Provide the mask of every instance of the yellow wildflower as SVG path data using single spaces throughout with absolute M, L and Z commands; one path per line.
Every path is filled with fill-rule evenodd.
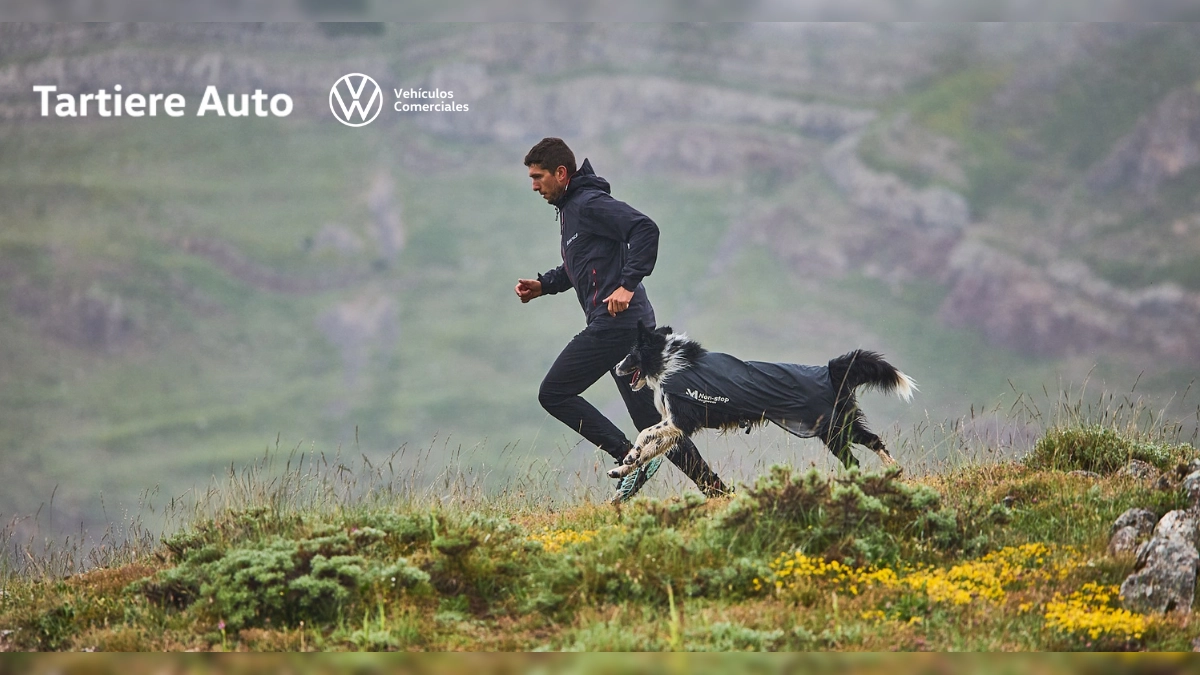
M 541 543 L 545 551 L 549 553 L 557 553 L 562 551 L 564 547 L 577 544 L 590 542 L 597 534 L 597 530 L 590 530 L 578 531 L 570 529 L 554 530 L 546 530 L 541 533 L 530 535 L 528 539 Z
M 1120 608 L 1111 607 L 1111 603 L 1117 594 L 1117 587 L 1088 583 L 1064 599 L 1058 596 L 1046 605 L 1045 618 L 1048 626 L 1062 634 L 1088 638 L 1093 641 L 1104 639 L 1128 640 L 1141 638 L 1149 623 L 1148 617 Z
M 899 571 L 888 568 L 859 567 L 853 568 L 835 560 L 830 561 L 796 552 L 779 554 L 770 565 L 776 591 L 795 590 L 816 584 L 857 595 L 867 588 L 875 587 L 886 588 L 903 587 L 924 593 L 932 602 L 966 606 L 976 599 L 997 604 L 1004 602 L 1010 589 L 1062 577 L 1080 565 L 1066 556 L 1063 562 L 1055 564 L 1056 553 L 1072 553 L 1072 549 L 1052 547 L 1040 542 L 1001 549 L 976 560 L 964 562 L 947 568 L 940 568 L 925 564 Z

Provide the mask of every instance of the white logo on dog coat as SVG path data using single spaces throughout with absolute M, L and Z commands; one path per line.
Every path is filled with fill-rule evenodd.
M 710 396 L 701 393 L 693 389 L 686 389 L 687 395 L 695 399 L 704 403 L 729 403 L 731 399 L 721 396 Z

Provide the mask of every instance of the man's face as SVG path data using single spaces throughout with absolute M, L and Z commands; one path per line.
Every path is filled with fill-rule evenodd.
M 568 180 L 566 167 L 560 166 L 552 172 L 544 168 L 539 164 L 535 163 L 529 166 L 529 176 L 532 182 L 532 189 L 542 195 L 546 201 L 552 202 L 562 195 L 566 188 Z

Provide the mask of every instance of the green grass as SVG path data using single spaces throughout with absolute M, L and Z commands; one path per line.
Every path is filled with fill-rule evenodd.
M 86 553 L 77 541 L 31 557 L 23 568 L 0 569 L 0 621 L 9 647 L 49 650 L 532 650 L 1038 650 L 1177 649 L 1189 645 L 1197 630 L 1183 615 L 1125 617 L 1094 636 L 1077 627 L 1119 605 L 1088 590 L 1115 587 L 1132 568 L 1133 559 L 1105 553 L 1111 521 L 1132 505 L 1162 513 L 1187 505 L 1175 466 L 1197 455 L 1195 448 L 1137 426 L 1118 433 L 1115 419 L 1102 435 L 1068 425 L 1047 433 L 1044 443 L 1078 431 L 1078 452 L 1105 457 L 1112 442 L 1160 442 L 1169 489 L 1115 473 L 1088 479 L 1045 465 L 1037 451 L 1027 461 L 972 465 L 921 478 L 853 472 L 831 476 L 778 466 L 730 498 L 706 501 L 694 492 L 664 500 L 641 498 L 620 509 L 583 500 L 545 501 L 536 482 L 493 495 L 456 485 L 449 499 L 408 486 L 394 468 L 293 454 L 282 468 L 280 455 L 232 472 L 215 489 L 167 509 L 175 525 L 160 539 L 135 522 L 81 573 Z M 1094 598 L 1069 614 L 1053 614 L 1067 597 Z
M 977 114 L 999 87 L 1004 84 L 1011 75 L 1008 68 L 1001 66 L 976 66 L 954 70 L 950 75 L 938 80 L 930 86 L 913 95 L 904 107 L 911 111 L 914 121 L 937 133 L 959 141 L 965 141 L 975 131 Z

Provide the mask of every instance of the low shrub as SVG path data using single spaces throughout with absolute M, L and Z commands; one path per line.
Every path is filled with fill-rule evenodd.
M 716 530 L 743 547 L 743 551 L 761 554 L 786 547 L 856 564 L 865 564 L 894 559 L 908 541 L 919 541 L 945 551 L 961 548 L 969 541 L 972 528 L 955 510 L 943 508 L 939 494 L 926 486 L 905 484 L 899 480 L 900 470 L 892 469 L 880 474 L 866 474 L 853 470 L 841 477 L 830 478 L 814 470 L 796 475 L 789 467 L 773 466 L 768 474 L 736 496 L 714 522 Z
M 182 562 L 135 586 L 134 590 L 161 604 L 182 609 L 199 603 L 204 613 L 235 630 L 248 627 L 280 626 L 333 620 L 361 599 L 368 588 L 375 587 L 386 593 L 427 584 L 430 576 L 401 558 L 387 561 L 367 555 L 385 539 L 385 532 L 371 528 L 339 529 L 325 528 L 304 539 L 293 540 L 278 535 L 222 550 L 215 543 L 188 549 Z
M 1050 430 L 1040 439 L 1024 461 L 1027 466 L 1034 469 L 1068 471 L 1077 470 L 1090 471 L 1102 474 L 1110 474 L 1120 469 L 1134 459 L 1150 463 L 1162 470 L 1166 470 L 1193 453 L 1194 449 L 1186 445 L 1173 445 L 1140 440 L 1129 435 L 1120 433 L 1110 427 L 1092 425 L 1080 427 L 1061 427 Z

